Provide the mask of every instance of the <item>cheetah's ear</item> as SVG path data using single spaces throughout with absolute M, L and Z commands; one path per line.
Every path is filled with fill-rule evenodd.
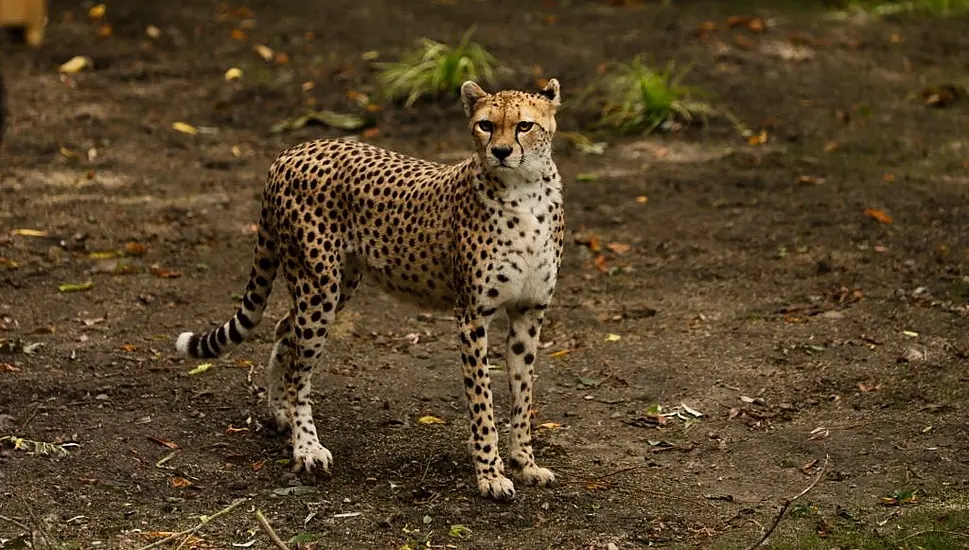
M 478 84 L 473 81 L 469 80 L 463 83 L 461 87 L 461 96 L 466 115 L 470 117 L 473 113 L 475 104 L 481 99 L 488 95 Z
M 539 93 L 550 101 L 554 107 L 558 107 L 561 103 L 560 86 L 556 78 L 550 78 L 546 85 Z

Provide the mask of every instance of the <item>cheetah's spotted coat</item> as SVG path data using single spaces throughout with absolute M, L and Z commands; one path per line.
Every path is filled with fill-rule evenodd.
M 328 329 L 366 272 L 386 290 L 429 307 L 452 309 L 457 318 L 465 387 L 471 422 L 470 448 L 481 495 L 509 499 L 515 491 L 499 455 L 487 354 L 488 326 L 498 310 L 505 310 L 511 319 L 507 343 L 507 367 L 513 400 L 508 467 L 525 484 L 547 485 L 555 479 L 552 472 L 535 464 L 531 443 L 532 379 L 543 315 L 552 297 L 563 250 L 564 226 L 560 177 L 551 156 L 556 109 L 560 102 L 559 83 L 554 79 L 538 94 L 511 91 L 488 94 L 472 81 L 463 84 L 461 92 L 476 153 L 460 164 L 448 166 L 409 157 L 360 142 L 338 139 L 306 142 L 282 152 L 272 165 L 264 197 L 252 270 L 239 311 L 221 327 L 202 334 L 182 333 L 177 340 L 177 350 L 194 357 L 215 357 L 243 341 L 261 320 L 276 273 L 281 270 L 292 298 L 289 312 L 277 324 L 269 371 L 269 403 L 277 426 L 291 428 L 296 468 L 329 470 L 333 457 L 318 439 L 310 404 L 311 364 L 321 353 Z

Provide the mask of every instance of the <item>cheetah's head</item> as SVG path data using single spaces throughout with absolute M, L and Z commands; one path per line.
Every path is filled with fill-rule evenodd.
M 537 94 L 518 91 L 505 91 L 489 94 L 473 81 L 466 81 L 461 88 L 461 95 L 478 156 L 485 168 L 502 178 L 516 174 L 526 181 L 530 181 L 545 174 L 551 163 L 552 138 L 556 129 L 555 114 L 561 100 L 559 82 L 555 79 L 550 79 L 545 87 Z

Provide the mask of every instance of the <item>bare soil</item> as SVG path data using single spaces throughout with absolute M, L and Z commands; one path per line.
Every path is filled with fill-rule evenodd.
M 831 547 L 841 532 L 861 532 L 878 549 L 918 544 L 905 520 L 924 510 L 942 522 L 969 503 L 969 163 L 967 103 L 929 106 L 924 89 L 967 79 L 969 38 L 964 20 L 829 18 L 824 11 L 703 2 L 668 8 L 608 2 L 394 2 L 387 0 L 247 1 L 255 25 L 243 29 L 246 13 L 209 2 L 114 0 L 99 24 L 78 3 L 53 0 L 46 43 L 37 50 L 1 43 L 10 110 L 0 173 L 0 340 L 43 346 L 0 355 L 0 435 L 69 445 L 65 457 L 2 444 L 0 467 L 0 547 L 81 548 L 136 548 L 188 527 L 244 496 L 248 502 L 199 531 L 185 548 L 271 547 L 252 515 L 259 508 L 284 540 L 303 533 L 320 548 L 468 548 L 745 547 L 758 539 L 782 502 L 822 476 L 791 518 L 781 522 L 768 547 Z M 330 477 L 303 481 L 288 473 L 286 439 L 261 428 L 266 407 L 246 389 L 250 362 L 260 382 L 281 302 L 278 292 L 257 336 L 203 373 L 173 352 L 174 336 L 221 322 L 233 311 L 246 280 L 264 173 L 278 150 L 303 140 L 347 133 L 319 126 L 271 134 L 272 124 L 300 113 L 307 102 L 341 112 L 356 108 L 347 92 L 370 92 L 375 82 L 365 51 L 389 58 L 420 36 L 452 41 L 473 23 L 479 40 L 507 65 L 501 85 L 532 88 L 539 77 L 559 77 L 566 99 L 576 97 L 602 64 L 641 53 L 694 65 L 687 81 L 705 88 L 768 141 L 751 146 L 724 121 L 652 138 L 599 136 L 610 143 L 603 155 L 582 155 L 562 139 L 557 158 L 565 179 L 570 238 L 538 370 L 537 455 L 561 480 L 554 489 L 524 488 L 510 504 L 478 498 L 466 449 L 466 418 L 451 320 L 396 303 L 368 285 L 357 293 L 315 374 L 315 414 L 322 439 L 337 461 Z M 365 140 L 415 155 L 455 162 L 470 150 L 461 108 L 453 100 L 380 110 Z M 589 132 L 590 113 L 572 102 L 561 112 L 560 130 Z M 760 15 L 769 23 L 762 34 L 724 24 L 730 15 Z M 62 78 L 56 68 L 77 54 L 92 57 L 95 69 Z M 252 48 L 258 42 L 288 56 L 286 63 L 264 62 Z M 596 236 L 607 271 L 597 269 L 588 236 Z M 246 78 L 230 84 L 222 76 L 229 67 L 241 67 Z M 507 397 L 497 371 L 499 416 L 507 414 Z M 88 291 L 59 292 L 59 284 L 89 282 Z M 174 121 L 199 127 L 198 136 L 173 131 Z M 944 548 L 969 547 L 969 538 L 952 535 Z M 465 539 L 448 534 L 453 525 L 466 525 Z M 15 229 L 45 230 L 47 237 L 23 235 Z M 704 20 L 718 29 L 697 35 Z M 420 424 L 430 414 L 446 424 Z

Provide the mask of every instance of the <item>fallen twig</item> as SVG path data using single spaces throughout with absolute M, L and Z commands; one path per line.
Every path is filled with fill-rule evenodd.
M 49 550 L 52 548 L 50 541 L 47 535 L 26 499 L 21 496 L 21 500 L 24 506 L 27 511 L 33 525 L 36 530 L 40 535 L 44 543 L 45 547 Z
M 38 404 L 20 426 L 18 430 L 19 433 L 24 433 L 24 431 L 28 425 L 37 415 L 41 409 L 41 405 Z
M 189 536 L 193 534 L 212 521 L 219 517 L 229 513 L 240 504 L 249 499 L 246 498 L 239 498 L 226 507 L 210 516 L 201 519 L 199 523 L 193 527 L 168 536 L 160 540 L 138 549 L 139 550 L 147 550 L 161 546 L 180 537 Z
M 825 460 L 820 469 L 816 477 L 812 483 L 802 491 L 792 498 L 785 500 L 779 512 L 770 526 L 760 539 L 745 550 L 754 550 L 763 544 L 770 536 L 776 528 L 792 503 L 797 499 L 802 497 L 812 490 L 820 481 L 826 469 L 830 457 L 826 455 Z
M 289 550 L 288 546 L 280 539 L 261 511 L 257 509 L 255 515 L 260 525 L 274 545 L 280 550 Z
M 0 521 L 4 521 L 26 531 L 29 533 L 31 532 L 31 529 L 26 525 L 12 518 L 0 515 Z

